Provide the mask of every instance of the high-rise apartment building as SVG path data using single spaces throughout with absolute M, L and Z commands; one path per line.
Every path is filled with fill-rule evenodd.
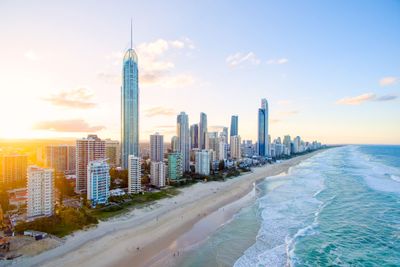
M 0 178 L 1 186 L 8 188 L 12 188 L 23 187 L 26 185 L 27 173 L 27 168 L 28 156 L 26 155 L 12 154 L 14 155 L 0 155 Z
M 210 154 L 208 150 L 202 150 L 200 151 L 196 151 L 195 156 L 195 172 L 202 175 L 209 175 L 210 173 Z
M 177 180 L 181 178 L 183 174 L 182 158 L 182 154 L 179 152 L 176 152 L 168 154 L 168 178 L 171 180 Z
M 90 202 L 94 208 L 97 204 L 106 204 L 110 195 L 110 175 L 109 171 L 110 169 L 106 159 L 100 159 L 98 160 L 90 161 L 88 165 L 87 172 L 87 198 Z
M 88 135 L 88 137 L 76 140 L 76 192 L 82 192 L 80 193 L 86 192 L 87 188 L 87 169 L 89 162 L 101 159 L 105 159 L 105 141 L 97 137 L 97 135 Z
M 177 127 L 178 143 L 178 147 L 177 151 L 181 153 L 182 154 L 183 170 L 185 171 L 189 171 L 190 169 L 190 146 L 189 125 L 189 120 L 188 116 L 185 112 L 181 112 L 177 117 Z
M 152 135 L 150 135 L 150 160 L 156 162 L 158 162 L 163 161 L 164 157 L 164 142 L 163 135 L 158 134 L 160 133 L 156 133 Z
M 141 179 L 141 165 L 140 158 L 136 156 L 132 155 L 129 156 L 128 167 L 128 192 L 129 194 L 133 194 L 142 192 Z
M 150 178 L 151 184 L 157 187 L 164 187 L 166 184 L 166 178 L 167 168 L 164 162 L 151 162 L 150 169 Z
M 268 127 L 269 122 L 268 120 L 269 116 L 268 112 L 268 103 L 266 99 L 262 99 L 261 102 L 261 107 L 258 111 L 258 152 L 260 156 L 268 157 L 269 155 L 269 131 Z
M 55 200 L 54 195 L 54 170 L 46 168 L 40 168 L 36 166 L 29 166 L 27 169 L 27 213 L 28 218 L 39 216 L 51 216 L 54 212 L 54 204 Z
M 110 167 L 116 167 L 120 166 L 120 158 L 121 154 L 120 149 L 120 145 L 119 141 L 115 140 L 107 139 L 105 141 L 105 150 L 107 161 Z
M 237 136 L 238 134 L 238 115 L 233 115 L 232 114 L 231 119 L 230 136 Z
M 56 173 L 74 174 L 76 167 L 76 147 L 69 145 L 49 145 L 45 147 L 45 165 L 50 168 L 54 169 Z
M 171 151 L 173 152 L 177 152 L 178 150 L 178 146 L 179 138 L 177 136 L 173 136 L 171 139 Z
M 205 113 L 201 112 L 200 114 L 199 131 L 199 136 L 198 141 L 199 139 L 198 145 L 199 143 L 199 149 L 205 149 L 206 147 L 206 141 L 208 129 L 207 126 L 207 116 Z
M 199 128 L 198 124 L 194 124 L 190 126 L 190 135 L 191 149 L 198 148 L 199 146 L 199 142 L 198 144 L 199 138 Z
M 230 140 L 231 158 L 234 159 L 238 160 L 241 159 L 241 140 L 240 136 L 231 136 Z

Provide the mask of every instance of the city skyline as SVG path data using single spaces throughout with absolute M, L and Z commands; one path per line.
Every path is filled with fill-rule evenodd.
M 257 140 L 257 104 L 260 98 L 267 98 L 270 105 L 270 136 L 299 135 L 308 140 L 320 140 L 324 143 L 400 143 L 399 102 L 400 53 L 396 45 L 400 37 L 396 30 L 400 24 L 398 13 L 400 5 L 394 1 L 383 5 L 355 1 L 345 6 L 328 3 L 322 7 L 315 1 L 312 5 L 295 3 L 284 9 L 300 24 L 294 25 L 279 17 L 282 8 L 280 3 L 269 2 L 253 6 L 223 2 L 215 4 L 182 4 L 181 20 L 174 19 L 173 13 L 163 12 L 157 22 L 149 20 L 145 13 L 154 10 L 154 4 L 129 2 L 124 10 L 105 3 L 91 13 L 86 12 L 95 2 L 80 6 L 75 3 L 63 4 L 63 11 L 66 17 L 76 13 L 79 19 L 66 22 L 49 11 L 61 7 L 49 1 L 47 10 L 40 10 L 27 2 L 29 13 L 17 3 L 7 2 L 0 4 L 0 13 L 5 23 L 0 26 L 6 41 L 1 52 L 0 69 L 4 76 L 0 80 L 1 95 L 8 99 L 0 108 L 3 114 L 15 110 L 12 116 L 2 116 L 0 123 L 8 126 L 0 128 L 0 138 L 79 138 L 95 132 L 100 138 L 119 139 L 121 66 L 123 53 L 129 46 L 129 20 L 134 17 L 135 42 L 133 46 L 138 53 L 141 99 L 140 112 L 140 141 L 148 141 L 149 133 L 160 132 L 168 141 L 175 133 L 175 116 L 182 111 L 189 115 L 189 125 L 197 122 L 200 111 L 208 114 L 208 131 L 221 130 L 222 126 L 229 127 L 231 114 L 239 115 L 239 127 L 242 140 Z M 193 17 L 197 11 L 206 9 L 210 11 L 205 18 L 205 25 L 214 25 L 215 29 L 210 32 Z M 241 14 L 254 14 L 254 20 L 237 25 L 233 18 Z M 329 17 L 330 11 L 343 11 L 338 18 Z M 108 25 L 108 18 L 116 16 L 118 10 L 122 14 Z M 19 105 L 29 108 L 29 113 L 16 110 Z M 171 8 L 163 3 L 158 3 L 160 8 L 167 11 Z M 251 28 L 262 35 L 250 34 L 245 28 Z M 54 64 L 55 52 L 62 64 Z M 319 14 L 316 19 L 303 14 Z M 227 11 L 231 16 L 222 15 L 221 11 Z M 24 69 L 19 68 L 20 62 L 24 62 Z M 13 32 L 6 28 L 12 24 Z

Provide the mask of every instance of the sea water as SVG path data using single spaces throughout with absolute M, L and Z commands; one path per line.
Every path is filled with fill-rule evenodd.
M 291 168 L 287 174 L 268 178 L 257 185 L 258 196 L 253 204 L 243 209 L 228 223 L 196 247 L 187 252 L 180 263 L 181 266 L 363 266 L 400 266 L 400 146 L 345 146 L 327 150 L 314 156 Z

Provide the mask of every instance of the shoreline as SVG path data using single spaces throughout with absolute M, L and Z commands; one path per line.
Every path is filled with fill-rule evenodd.
M 171 198 L 163 199 L 148 207 L 133 210 L 125 215 L 100 223 L 96 228 L 78 232 L 68 237 L 64 244 L 56 248 L 32 257 L 24 257 L 8 263 L 20 266 L 75 266 L 79 265 L 90 266 L 120 266 L 131 265 L 133 261 L 136 266 L 146 266 L 161 251 L 167 248 L 181 236 L 187 232 L 199 221 L 220 208 L 241 199 L 250 192 L 257 181 L 289 171 L 290 167 L 297 165 L 303 161 L 325 150 L 319 150 L 274 164 L 255 168 L 251 172 L 223 182 L 217 182 L 199 183 L 187 188 L 184 188 L 180 194 Z

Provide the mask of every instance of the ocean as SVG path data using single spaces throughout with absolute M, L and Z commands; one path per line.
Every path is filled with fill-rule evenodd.
M 233 218 L 204 241 L 185 253 L 179 266 L 233 266 L 237 267 L 250 266 L 400 266 L 400 146 L 344 146 L 326 150 L 290 169 L 288 173 L 269 178 L 257 184 L 257 196 L 252 204 L 241 209 Z

